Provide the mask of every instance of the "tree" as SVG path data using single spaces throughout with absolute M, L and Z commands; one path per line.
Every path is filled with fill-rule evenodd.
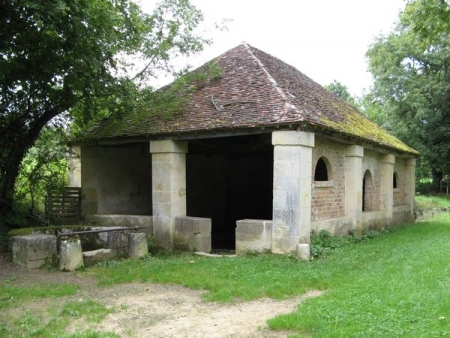
M 141 91 L 150 92 L 148 88 L 143 89 L 146 81 L 160 71 L 175 72 L 170 62 L 174 57 L 198 52 L 210 41 L 195 33 L 195 29 L 203 20 L 202 14 L 186 0 L 164 0 L 158 4 L 151 15 L 143 13 L 139 6 L 129 0 L 10 0 L 1 2 L 0 9 L 0 218 L 11 210 L 14 187 L 22 160 L 45 126 L 66 111 L 81 123 L 86 123 L 97 114 L 110 114 L 117 110 L 125 113 L 133 109 L 137 97 Z M 141 70 L 133 75 L 128 75 L 127 70 L 132 66 L 130 60 L 140 60 Z
M 445 173 L 449 174 L 450 152 L 450 31 L 450 2 L 445 0 L 411 0 L 406 5 L 405 10 L 401 13 L 399 22 L 393 32 L 386 36 L 380 36 L 372 45 L 367 54 L 369 61 L 369 68 L 375 78 L 374 87 L 371 93 L 384 112 L 388 128 L 401 139 L 421 152 L 421 160 L 429 164 L 435 189 L 439 189 L 439 183 Z
M 324 86 L 326 89 L 332 92 L 339 97 L 344 100 L 351 105 L 359 109 L 359 106 L 357 102 L 351 95 L 348 91 L 347 87 L 336 80 L 334 80 L 333 83 Z

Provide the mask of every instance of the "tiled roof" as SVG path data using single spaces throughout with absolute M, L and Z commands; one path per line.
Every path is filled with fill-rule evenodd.
M 223 130 L 230 130 L 301 124 L 359 139 L 410 154 L 418 153 L 385 131 L 350 105 L 313 81 L 295 68 L 268 54 L 246 44 L 241 44 L 218 57 L 215 62 L 221 70 L 220 78 L 208 80 L 188 95 L 188 99 L 182 110 L 170 118 L 162 119 L 156 115 L 140 113 L 125 115 L 120 119 L 104 119 L 90 133 L 89 139 L 109 139 L 143 137 L 152 137 L 160 135 L 181 134 L 191 132 L 215 132 Z

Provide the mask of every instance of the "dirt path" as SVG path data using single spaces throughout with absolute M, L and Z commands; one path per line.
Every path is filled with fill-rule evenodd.
M 109 288 L 99 288 L 95 280 L 83 274 L 73 273 L 51 272 L 39 270 L 27 270 L 12 264 L 4 256 L 0 257 L 0 282 L 6 279 L 14 279 L 14 283 L 28 284 L 47 283 L 63 283 L 67 282 L 79 285 L 80 289 L 76 295 L 55 300 L 59 302 L 93 300 L 114 309 L 113 313 L 109 315 L 99 324 L 90 324 L 80 320 L 73 322 L 67 331 L 72 332 L 82 331 L 89 329 L 114 332 L 123 337 L 196 337 L 200 338 L 207 337 L 286 337 L 288 332 L 274 332 L 267 329 L 266 321 L 280 314 L 292 312 L 303 299 L 320 295 L 320 292 L 310 292 L 299 298 L 280 301 L 265 298 L 253 301 L 226 305 L 202 301 L 203 291 L 196 291 L 179 286 L 161 285 L 148 283 L 144 284 L 136 283 L 116 285 Z M 50 301 L 45 299 L 33 303 L 33 307 L 45 308 Z M 53 298 L 52 305 L 56 302 Z

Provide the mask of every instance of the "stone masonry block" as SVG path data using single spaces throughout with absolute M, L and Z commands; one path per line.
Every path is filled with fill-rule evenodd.
M 147 237 L 145 233 L 129 233 L 128 236 L 128 257 L 131 258 L 139 258 L 144 256 L 148 254 L 148 250 Z
M 78 239 L 74 239 L 73 238 L 66 240 L 62 240 L 60 246 L 60 256 L 59 267 L 61 271 L 70 271 L 68 272 L 74 271 L 84 266 L 82 252 L 81 241 Z
M 211 232 L 211 219 L 207 218 L 191 217 L 176 217 L 175 224 L 175 231 L 179 233 L 186 233 L 184 234 L 192 233 L 196 233 L 207 234 Z
M 310 147 L 314 147 L 315 134 L 313 133 L 298 131 L 276 131 L 272 133 L 272 145 L 298 145 Z
M 207 252 L 211 252 L 211 219 L 207 218 L 181 216 L 175 218 L 174 241 L 174 245 L 179 246 L 179 249 L 183 249 Z
M 38 268 L 46 263 L 46 260 L 52 259 L 52 255 L 56 255 L 56 236 L 52 235 L 47 235 L 35 234 L 37 235 L 19 236 L 15 237 L 12 247 L 13 258 L 13 262 L 27 268 Z
M 108 247 L 113 251 L 119 256 L 124 258 L 127 254 L 128 246 L 128 239 L 127 235 L 123 232 L 110 232 L 108 236 Z
M 93 266 L 97 263 L 103 261 L 110 260 L 114 258 L 115 258 L 115 253 L 110 249 L 99 249 L 97 250 L 87 251 L 82 253 L 84 265 L 87 267 Z
M 241 255 L 245 254 L 249 252 L 258 252 L 271 251 L 272 243 L 272 221 L 262 220 L 255 220 L 247 219 L 245 220 L 240 220 L 235 223 L 237 224 L 236 231 L 236 254 Z
M 150 153 L 187 153 L 188 151 L 188 146 L 187 142 L 181 141 L 163 140 L 161 141 L 151 141 L 150 144 Z

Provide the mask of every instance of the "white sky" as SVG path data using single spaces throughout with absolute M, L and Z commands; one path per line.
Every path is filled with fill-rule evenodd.
M 382 33 L 387 33 L 392 30 L 400 12 L 405 6 L 405 0 L 224 0 L 191 0 L 192 3 L 204 13 L 206 25 L 211 26 L 213 22 L 218 22 L 225 18 L 234 20 L 228 24 L 229 30 L 224 32 L 218 31 L 208 31 L 215 43 L 206 49 L 203 53 L 189 60 L 190 65 L 197 67 L 241 43 L 245 42 L 274 56 L 293 66 L 320 84 L 325 85 L 337 80 L 347 87 L 352 95 L 361 96 L 364 88 L 369 88 L 372 82 L 371 75 L 367 71 L 367 65 L 365 54 L 374 38 Z M 141 0 L 145 8 L 146 2 L 154 2 Z

